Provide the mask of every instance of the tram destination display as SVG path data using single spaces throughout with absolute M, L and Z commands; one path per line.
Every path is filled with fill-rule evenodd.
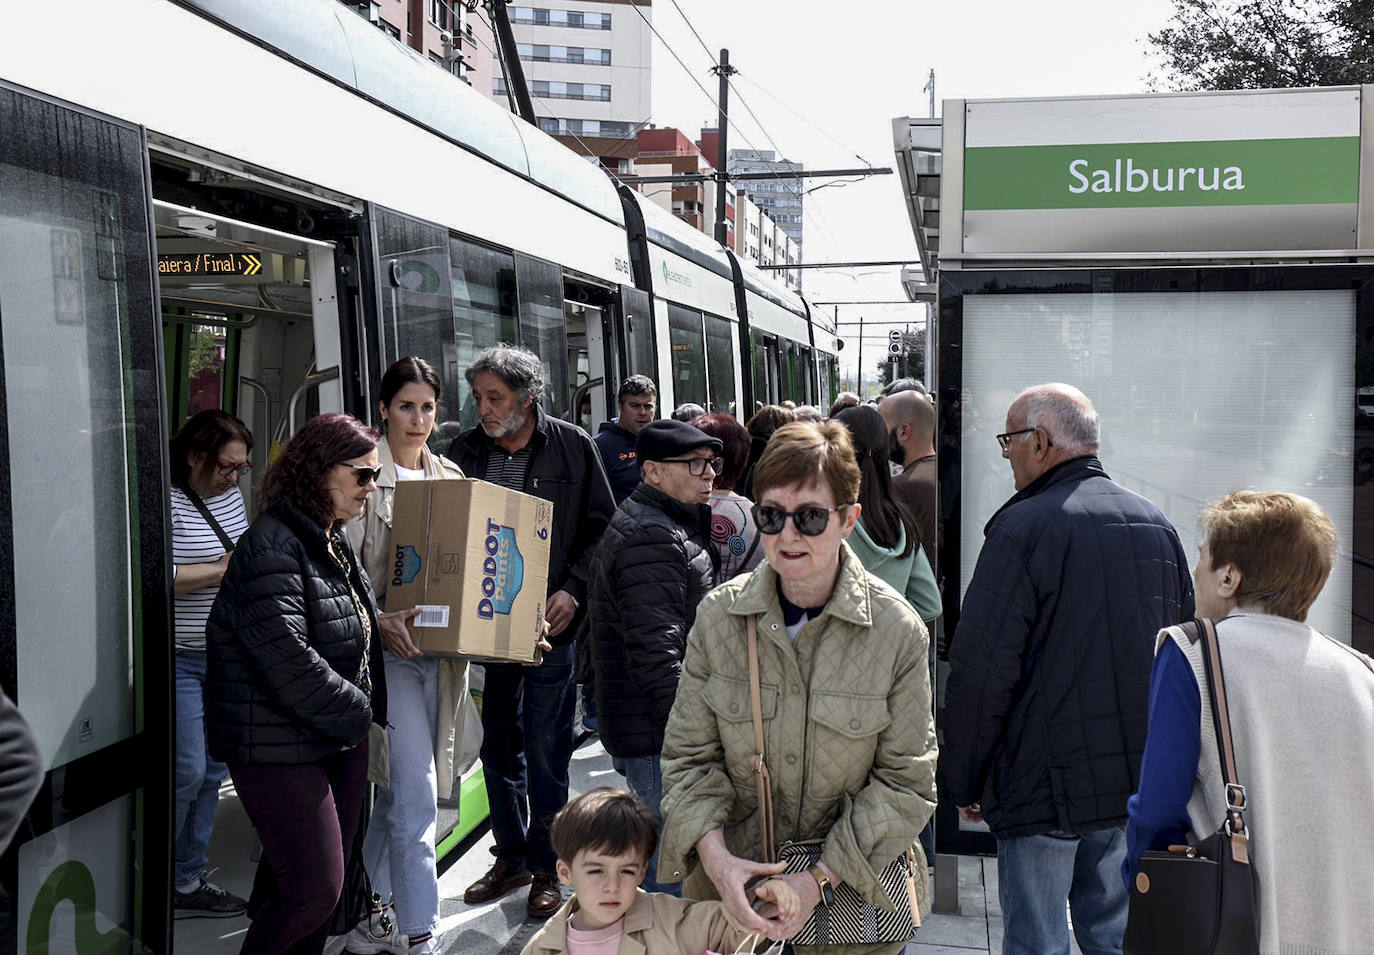
M 387 594 L 387 610 L 420 608 L 421 614 L 409 622 L 417 644 L 424 652 L 523 663 L 539 662 L 538 640 L 544 624 L 553 505 L 546 500 L 476 479 L 407 481 L 397 483 L 392 522 L 392 562 Z

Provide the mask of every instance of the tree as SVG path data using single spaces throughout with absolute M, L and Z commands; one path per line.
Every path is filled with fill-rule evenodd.
M 924 380 L 925 374 L 925 329 L 915 330 L 907 330 L 902 333 L 903 354 L 897 360 L 897 378 L 912 377 Z M 893 380 L 892 374 L 893 364 L 890 356 L 885 356 L 877 365 L 879 387 L 885 386 Z
M 1168 25 L 1147 37 L 1160 59 L 1162 75 L 1152 74 L 1147 81 L 1153 90 L 1223 90 L 1348 85 L 1370 82 L 1374 75 L 1374 3 L 1369 0 L 1174 0 L 1175 13 Z

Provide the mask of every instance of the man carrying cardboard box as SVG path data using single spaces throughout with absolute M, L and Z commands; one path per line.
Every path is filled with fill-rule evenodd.
M 484 737 L 481 754 L 497 860 L 489 871 L 465 891 L 465 902 L 478 905 L 502 897 L 515 888 L 532 883 L 527 906 L 529 917 L 548 918 L 562 904 L 548 824 L 568 799 L 568 768 L 573 746 L 574 681 L 572 641 L 582 617 L 592 552 L 616 507 L 599 454 L 588 435 L 575 426 L 547 416 L 538 403 L 545 385 L 539 356 L 526 349 L 500 345 L 482 351 L 465 373 L 482 423 L 455 439 L 448 454 L 469 475 L 553 502 L 546 617 L 552 649 L 537 668 L 507 663 L 487 663 L 482 715 Z
M 698 603 L 715 586 L 720 556 L 711 538 L 711 490 L 721 464 L 722 441 L 684 422 L 660 419 L 645 426 L 638 434 L 637 451 L 643 470 L 643 480 L 619 507 L 597 548 L 589 589 L 590 611 L 589 639 L 603 744 L 634 794 L 654 816 L 659 816 L 663 782 L 658 761 L 667 721 L 677 691 L 688 632 L 694 622 Z M 679 884 L 657 882 L 657 851 L 651 856 L 645 890 L 679 893 Z

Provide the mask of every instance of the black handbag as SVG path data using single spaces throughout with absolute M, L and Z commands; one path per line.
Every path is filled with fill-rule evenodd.
M 1201 642 L 1210 690 L 1212 716 L 1217 738 L 1227 803 L 1226 817 L 1218 831 L 1194 844 L 1144 853 L 1130 893 L 1128 919 L 1123 945 L 1124 955 L 1256 955 L 1259 951 L 1259 881 L 1249 857 L 1249 832 L 1244 819 L 1248 796 L 1237 777 L 1224 677 L 1213 621 L 1202 618 L 1182 627 L 1191 642 Z
M 877 907 L 846 882 L 833 888 L 833 902 L 817 905 L 803 926 L 789 941 L 795 945 L 850 945 L 905 941 L 915 934 L 921 921 L 916 883 L 917 873 L 914 853 L 909 849 L 879 872 L 879 880 L 892 910 Z M 756 751 L 751 760 L 758 792 L 763 862 L 785 862 L 787 874 L 804 872 L 820 861 L 824 840 L 794 841 L 775 846 L 771 782 L 765 759 L 756 621 L 752 615 L 747 618 L 748 650 L 752 714 Z

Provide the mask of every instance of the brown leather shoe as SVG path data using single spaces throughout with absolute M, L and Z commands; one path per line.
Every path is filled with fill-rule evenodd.
M 464 901 L 469 904 L 482 904 L 499 899 L 514 889 L 532 883 L 533 877 L 529 871 L 513 869 L 497 861 L 484 876 L 467 888 L 464 894 Z
M 537 874 L 532 877 L 532 884 L 527 905 L 527 911 L 530 918 L 544 920 L 548 918 L 558 911 L 563 901 L 559 884 L 556 876 L 545 874 Z

